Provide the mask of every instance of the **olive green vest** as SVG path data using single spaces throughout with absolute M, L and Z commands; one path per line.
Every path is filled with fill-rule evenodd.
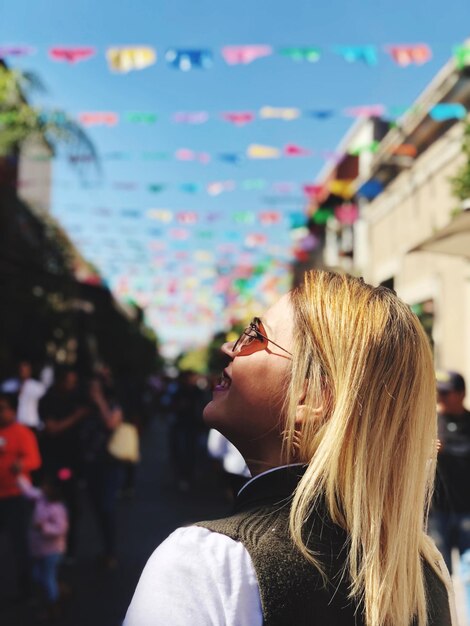
M 296 549 L 289 535 L 289 512 L 292 495 L 304 471 L 301 466 L 292 466 L 264 474 L 243 488 L 236 499 L 234 512 L 230 517 L 213 521 L 201 522 L 197 525 L 222 534 L 242 543 L 250 555 L 257 577 L 265 626 L 363 626 L 362 607 L 348 598 L 348 581 L 343 572 L 346 556 L 347 535 L 341 528 L 331 522 L 323 506 L 309 520 L 306 535 L 308 547 L 314 550 L 323 565 L 328 581 L 326 585 L 317 570 Z M 425 570 L 429 596 L 429 626 L 452 626 L 446 589 L 430 567 L 426 565 Z

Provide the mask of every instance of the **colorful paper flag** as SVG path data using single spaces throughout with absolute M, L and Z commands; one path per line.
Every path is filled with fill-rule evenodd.
M 469 44 L 465 44 L 454 47 L 453 52 L 454 57 L 457 69 L 460 70 L 464 69 L 468 65 L 470 65 L 470 42 Z
M 231 180 L 226 181 L 217 181 L 209 183 L 206 188 L 209 195 L 215 196 L 219 195 L 224 192 L 231 191 L 235 190 L 235 182 Z
M 350 199 L 354 194 L 354 180 L 333 180 L 328 183 L 328 188 L 331 193 L 345 199 Z
M 296 188 L 296 184 L 291 182 L 284 182 L 280 181 L 282 182 L 275 182 L 272 186 L 274 191 L 280 194 L 288 194 L 293 192 Z
M 255 144 L 251 144 L 247 150 L 247 157 L 253 159 L 269 159 L 278 158 L 281 156 L 281 152 L 278 148 L 274 147 Z
M 148 191 L 152 193 L 160 193 L 166 189 L 167 185 L 163 184 L 152 184 L 148 185 Z
M 383 184 L 379 180 L 371 179 L 363 184 L 358 190 L 357 194 L 369 200 L 371 200 L 378 196 L 383 190 L 384 188 Z
M 357 156 L 364 153 L 376 153 L 380 145 L 380 141 L 372 141 L 370 143 L 358 146 L 349 150 L 348 153 L 353 156 Z
M 168 152 L 143 152 L 142 156 L 144 160 L 150 160 L 163 161 L 168 160 L 171 158 L 171 154 Z
M 78 114 L 78 118 L 81 124 L 85 126 L 95 126 L 97 125 L 114 126 L 119 122 L 119 114 L 112 112 L 83 112 Z
M 120 73 L 127 73 L 134 70 L 141 70 L 151 66 L 156 63 L 157 57 L 156 51 L 152 47 L 144 46 L 139 47 L 116 47 L 108 48 L 106 54 L 109 70 Z
M 49 57 L 55 61 L 64 61 L 72 64 L 92 58 L 96 53 L 96 49 L 92 47 L 54 47 L 49 50 Z
M 207 122 L 209 118 L 209 115 L 207 111 L 201 111 L 197 112 L 178 112 L 173 114 L 172 118 L 175 123 L 200 124 Z
M 316 119 L 323 120 L 329 119 L 335 115 L 335 111 L 331 109 L 321 109 L 317 110 L 314 110 L 304 111 L 304 115 L 310 117 L 312 117 Z
M 227 64 L 231 65 L 244 64 L 248 64 L 260 58 L 270 56 L 273 52 L 273 48 L 269 45 L 246 45 L 242 46 L 224 46 L 221 51 L 223 57 Z
M 259 114 L 261 119 L 280 119 L 286 121 L 291 121 L 300 117 L 301 111 L 297 108 L 277 108 L 269 106 L 265 106 L 260 109 Z
M 165 59 L 170 66 L 181 71 L 188 71 L 192 69 L 207 69 L 211 67 L 213 63 L 213 56 L 211 51 L 207 49 L 183 49 L 169 48 L 165 54 Z
M 237 211 L 233 213 L 233 220 L 237 223 L 242 224 L 246 224 L 253 223 L 254 219 L 254 215 L 253 212 L 249 211 Z
M 171 211 L 167 209 L 149 209 L 146 214 L 149 219 L 160 221 L 164 223 L 168 223 L 172 221 L 173 215 Z
M 385 46 L 385 51 L 389 53 L 395 63 L 402 67 L 406 67 L 412 64 L 421 65 L 431 60 L 432 56 L 431 50 L 427 44 L 415 44 L 411 45 L 393 45 Z
M 259 213 L 259 218 L 260 222 L 264 225 L 272 225 L 280 223 L 281 219 L 281 214 L 277 211 L 263 211 Z
M 417 149 L 415 145 L 409 144 L 402 144 L 392 148 L 392 154 L 398 156 L 405 156 L 413 158 L 417 156 Z
M 386 111 L 386 107 L 380 103 L 375 105 L 367 105 L 354 107 L 350 107 L 343 110 L 343 115 L 350 117 L 358 117 L 363 118 L 380 117 L 384 115 Z
M 311 219 L 312 223 L 318 226 L 322 226 L 326 224 L 329 219 L 334 216 L 334 210 L 330 208 L 326 207 L 319 207 L 313 214 L 310 219 Z
M 311 46 L 304 46 L 302 47 L 289 47 L 280 49 L 279 52 L 281 55 L 287 57 L 296 62 L 305 61 L 313 63 L 319 60 L 321 51 L 320 48 Z
M 243 157 L 239 154 L 237 153 L 221 153 L 217 155 L 219 160 L 228 164 L 234 165 L 238 165 Z
M 295 144 L 289 144 L 284 147 L 283 152 L 284 155 L 290 157 L 307 157 L 312 156 L 312 151 L 308 149 Z
M 176 214 L 176 218 L 179 223 L 185 224 L 189 224 L 191 225 L 197 223 L 198 219 L 198 216 L 196 212 L 186 211 L 181 211 Z
M 192 194 L 196 193 L 202 190 L 202 185 L 201 185 L 197 183 L 191 183 L 187 182 L 189 183 L 183 183 L 179 185 L 179 190 L 185 193 Z
M 243 126 L 251 122 L 255 119 L 255 115 L 253 112 L 245 111 L 238 112 L 222 112 L 221 115 L 222 119 L 231 123 L 237 126 Z
M 463 104 L 459 103 L 440 103 L 430 108 L 429 115 L 433 120 L 438 121 L 444 121 L 452 119 L 464 119 L 467 114 L 467 110 Z
M 243 190 L 249 191 L 256 190 L 261 190 L 265 189 L 266 185 L 266 181 L 263 179 L 245 179 L 242 183 L 241 185 Z
M 2 45 L 0 48 L 0 58 L 5 58 L 10 56 L 17 57 L 26 56 L 35 54 L 36 49 L 32 47 L 24 45 Z
M 349 46 L 335 46 L 334 51 L 341 56 L 348 62 L 351 63 L 361 61 L 370 66 L 377 65 L 378 61 L 377 48 L 373 45 L 364 45 L 360 46 L 353 45 Z
M 350 225 L 354 224 L 357 220 L 359 216 L 359 209 L 357 205 L 353 204 L 343 204 L 335 209 L 335 216 L 338 221 L 342 224 L 346 225 Z
M 125 117 L 128 122 L 134 123 L 153 124 L 157 121 L 158 117 L 157 113 L 145 112 L 128 112 Z

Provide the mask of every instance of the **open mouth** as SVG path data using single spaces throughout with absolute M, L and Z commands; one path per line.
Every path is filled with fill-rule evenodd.
M 222 373 L 220 378 L 215 388 L 215 390 L 219 391 L 223 391 L 229 389 L 231 384 L 231 379 L 229 375 L 227 373 L 225 369 Z

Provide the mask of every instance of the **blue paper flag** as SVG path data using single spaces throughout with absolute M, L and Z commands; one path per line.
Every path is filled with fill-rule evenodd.
M 375 179 L 371 179 L 363 184 L 358 190 L 357 193 L 358 195 L 370 200 L 374 199 L 376 197 L 383 191 L 384 187 L 380 181 Z
M 459 103 L 440 103 L 429 109 L 429 115 L 433 120 L 438 121 L 445 121 L 451 119 L 462 119 L 466 117 L 467 111 L 464 105 Z
M 361 61 L 370 66 L 377 65 L 378 61 L 377 48 L 373 45 L 362 45 L 360 46 L 352 45 L 346 46 L 335 46 L 334 51 L 343 57 L 347 62 L 351 63 Z
M 169 66 L 182 71 L 188 71 L 194 68 L 207 69 L 211 67 L 213 63 L 213 56 L 211 51 L 206 49 L 190 49 L 192 50 L 171 48 L 166 51 L 165 58 Z

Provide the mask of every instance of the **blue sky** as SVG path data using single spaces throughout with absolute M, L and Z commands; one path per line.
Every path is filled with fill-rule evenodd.
M 469 36 L 470 6 L 467 0 L 414 2 L 365 0 L 322 3 L 312 1 L 242 0 L 235 3 L 219 0 L 125 1 L 121 2 L 77 0 L 73 2 L 19 0 L 9 3 L 0 0 L 0 44 L 29 44 L 38 49 L 36 55 L 9 61 L 15 67 L 36 71 L 48 86 L 48 94 L 35 98 L 38 105 L 61 108 L 76 116 L 81 111 L 156 112 L 159 117 L 155 125 L 142 126 L 124 121 L 114 128 L 90 128 L 89 133 L 102 156 L 119 150 L 130 154 L 129 160 L 118 162 L 103 159 L 103 172 L 92 188 L 83 188 L 74 169 L 59 159 L 54 164 L 53 210 L 88 257 L 96 261 L 114 289 L 126 287 L 147 306 L 148 317 L 171 353 L 196 338 L 200 341 L 241 313 L 244 306 L 254 310 L 265 306 L 289 285 L 286 269 L 291 247 L 287 214 L 303 209 L 299 191 L 293 192 L 291 201 L 273 206 L 271 185 L 278 181 L 290 181 L 298 187 L 313 180 L 325 161 L 318 157 L 257 161 L 244 159 L 237 167 L 214 159 L 208 164 L 174 161 L 144 161 L 143 151 L 171 152 L 181 148 L 207 153 L 244 152 L 250 143 L 280 146 L 296 143 L 316 151 L 333 150 L 352 122 L 342 114 L 325 121 L 303 118 L 291 122 L 259 120 L 240 128 L 216 119 L 219 111 L 257 110 L 266 105 L 307 109 L 340 109 L 364 104 L 409 105 L 451 55 L 453 47 Z M 429 43 L 434 59 L 419 67 L 400 68 L 382 51 L 377 67 L 347 63 L 330 49 L 335 45 L 413 43 Z M 324 51 L 318 63 L 296 63 L 277 54 L 247 65 L 229 67 L 220 56 L 220 47 L 231 44 L 269 44 L 275 47 L 315 45 Z M 213 230 L 212 239 L 198 239 L 192 230 L 188 241 L 171 240 L 170 228 L 180 228 L 176 223 L 166 226 L 144 218 L 149 208 L 197 212 L 201 222 L 212 212 L 220 217 L 203 228 Z M 106 63 L 107 46 L 148 45 L 156 48 L 159 59 L 151 68 L 127 74 L 111 74 Z M 167 47 L 212 49 L 215 63 L 211 69 L 181 72 L 168 67 L 163 58 Z M 99 50 L 95 58 L 72 66 L 48 60 L 47 49 L 59 45 L 93 45 Z M 231 277 L 227 267 L 241 264 L 257 266 L 259 275 L 248 283 L 238 300 L 224 291 L 224 278 Z M 237 190 L 214 197 L 201 193 L 190 195 L 178 191 L 178 185 L 189 181 L 203 185 L 230 178 L 238 184 Z M 272 209 L 283 211 L 283 220 L 277 226 L 242 225 L 233 222 L 234 211 L 258 212 Z M 214 118 L 198 126 L 174 124 L 169 117 L 176 111 L 208 111 Z M 246 248 L 246 234 L 264 232 L 269 241 L 259 248 Z M 242 191 L 240 185 L 245 179 L 265 179 L 267 191 Z M 149 183 L 169 186 L 160 195 L 147 192 Z M 135 183 L 136 189 L 125 191 L 115 188 L 115 182 Z M 124 216 L 129 210 L 143 213 L 139 220 Z M 194 256 L 196 251 L 212 254 L 213 260 L 200 260 L 204 255 Z

